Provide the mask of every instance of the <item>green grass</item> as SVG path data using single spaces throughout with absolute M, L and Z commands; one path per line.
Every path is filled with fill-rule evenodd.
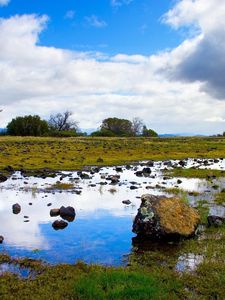
M 176 168 L 175 169 L 167 171 L 164 173 L 170 176 L 177 177 L 191 178 L 210 179 L 214 176 L 217 177 L 224 177 L 225 175 L 225 171 L 221 170 L 214 170 L 200 169 L 188 168 L 190 169 Z
M 222 191 L 216 194 L 215 197 L 214 201 L 216 204 L 225 206 L 225 190 L 222 190 Z
M 74 184 L 70 183 L 65 183 L 57 182 L 53 184 L 46 189 L 51 190 L 69 190 L 74 188 Z
M 6 166 L 10 165 L 17 170 L 23 169 L 32 170 L 47 168 L 54 170 L 72 170 L 79 169 L 89 165 L 114 165 L 128 163 L 132 161 L 154 159 L 152 160 L 179 159 L 190 157 L 197 158 L 206 158 L 225 157 L 225 138 L 94 138 L 88 137 L 66 138 L 10 137 L 5 137 L 0 137 L 0 170 L 3 170 Z

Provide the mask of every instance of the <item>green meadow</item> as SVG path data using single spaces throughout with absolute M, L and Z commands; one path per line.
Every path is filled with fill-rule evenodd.
M 187 240 L 175 245 L 168 250 L 166 246 L 158 247 L 156 252 L 156 246 L 152 244 L 149 251 L 139 251 L 139 247 L 134 246 L 132 252 L 129 256 L 129 264 L 125 267 L 107 267 L 96 265 L 87 265 L 82 262 L 72 265 L 61 265 L 51 266 L 41 262 L 28 259 L 12 259 L 5 253 L 0 254 L 0 263 L 9 263 L 31 269 L 39 275 L 29 279 L 22 279 L 8 272 L 0 276 L 0 299 L 82 299 L 86 300 L 115 299 L 127 300 L 132 299 L 208 299 L 223 300 L 225 296 L 225 227 L 211 228 L 206 227 L 206 218 L 208 211 L 207 202 L 203 199 L 198 206 L 201 218 L 201 222 L 206 228 L 199 238 Z M 190 138 L 93 138 L 89 137 L 75 138 L 58 138 L 8 137 L 0 137 L 0 168 L 4 173 L 7 166 L 11 166 L 15 171 L 20 169 L 36 171 L 41 169 L 60 170 L 76 170 L 93 165 L 112 165 L 127 164 L 140 160 L 161 160 L 191 158 L 225 158 L 225 138 L 202 138 L 198 137 Z M 190 253 L 202 258 L 194 271 L 182 272 L 176 269 L 176 264 L 180 255 L 189 255 Z M 209 171 L 174 169 L 169 176 L 195 177 L 206 178 Z M 216 202 L 224 204 L 224 190 L 216 195 Z M 214 175 L 219 177 L 225 175 L 220 171 L 210 171 Z M 179 189 L 171 190 L 171 194 L 179 194 Z M 70 188 L 69 185 L 62 188 Z

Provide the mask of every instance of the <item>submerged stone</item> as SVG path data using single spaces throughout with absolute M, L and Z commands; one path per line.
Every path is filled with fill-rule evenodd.
M 159 240 L 177 240 L 190 237 L 194 235 L 200 220 L 199 215 L 196 210 L 190 207 L 186 204 L 182 202 L 181 198 L 168 198 L 165 196 L 157 196 L 146 194 L 141 197 L 142 202 L 134 221 L 133 226 L 133 231 L 139 236 Z

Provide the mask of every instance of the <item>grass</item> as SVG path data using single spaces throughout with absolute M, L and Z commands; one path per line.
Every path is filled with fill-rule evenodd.
M 69 190 L 74 188 L 74 184 L 70 183 L 65 183 L 57 182 L 53 184 L 46 189 L 51 190 Z
M 0 262 L 15 263 L 42 273 L 35 278 L 28 280 L 22 279 L 12 274 L 0 275 L 0 299 L 88 299 L 192 299 L 224 299 L 225 291 L 225 226 L 218 228 L 207 228 L 200 238 L 186 240 L 179 244 L 154 245 L 152 241 L 145 250 L 133 241 L 133 250 L 129 260 L 129 267 L 123 268 L 108 268 L 100 266 L 93 266 L 80 263 L 73 265 L 63 265 L 49 266 L 27 259 L 19 260 L 13 259 L 6 255 L 0 255 Z M 53 170 L 77 170 L 89 165 L 110 165 L 125 164 L 139 160 L 156 160 L 181 159 L 189 157 L 196 158 L 210 158 L 225 157 L 225 139 L 221 138 L 153 138 L 65 138 L 0 137 L 0 170 L 4 171 L 5 167 L 10 165 L 16 170 L 24 169 L 37 171 L 46 168 Z M 179 273 L 174 270 L 179 256 L 190 253 L 203 256 L 203 261 L 194 272 Z M 212 176 L 223 177 L 225 173 L 220 171 L 189 169 L 180 169 L 172 170 L 172 176 L 206 178 Z M 206 224 L 208 212 L 207 200 L 198 201 L 198 210 L 200 214 L 202 224 Z M 216 197 L 219 202 L 222 193 L 218 193 Z M 175 194 L 180 194 L 178 190 L 170 190 Z M 53 189 L 62 188 L 62 184 L 57 187 L 53 185 Z M 69 188 L 63 184 L 63 188 Z
M 182 168 L 175 168 L 175 169 L 167 171 L 165 171 L 166 175 L 172 176 L 175 177 L 194 178 L 206 179 L 210 179 L 214 177 L 224 177 L 225 175 L 225 171 L 219 170 L 198 169 L 192 168 L 184 169 Z
M 52 138 L 48 137 L 44 138 L 30 137 L 9 137 L 0 137 L 0 171 L 10 164 L 16 170 L 24 169 L 29 170 L 34 170 L 46 168 L 53 170 L 74 170 L 81 169 L 85 166 L 92 165 L 112 165 L 123 164 L 139 160 L 146 160 L 151 159 L 155 160 L 174 159 L 181 159 L 189 157 L 200 158 L 224 157 L 225 149 L 225 138 L 130 138 L 96 138 L 88 137 L 66 138 Z
M 215 195 L 215 197 L 214 201 L 216 204 L 225 206 L 225 189 L 223 189 L 223 190 Z

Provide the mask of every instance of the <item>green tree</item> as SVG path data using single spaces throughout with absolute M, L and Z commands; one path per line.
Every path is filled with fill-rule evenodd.
M 142 136 L 147 137 L 158 137 L 158 135 L 154 130 L 150 129 L 148 129 L 144 124 L 142 132 Z
M 8 123 L 7 128 L 7 134 L 11 135 L 22 136 L 40 136 L 47 133 L 49 131 L 48 124 L 45 120 L 43 120 L 37 115 L 31 116 L 33 115 L 26 115 L 28 116 L 21 117 L 17 117 L 13 119 Z
M 103 120 L 100 129 L 101 132 L 107 132 L 116 136 L 132 136 L 133 134 L 133 129 L 132 122 L 126 119 L 120 119 L 115 117 L 113 118 L 108 118 Z

